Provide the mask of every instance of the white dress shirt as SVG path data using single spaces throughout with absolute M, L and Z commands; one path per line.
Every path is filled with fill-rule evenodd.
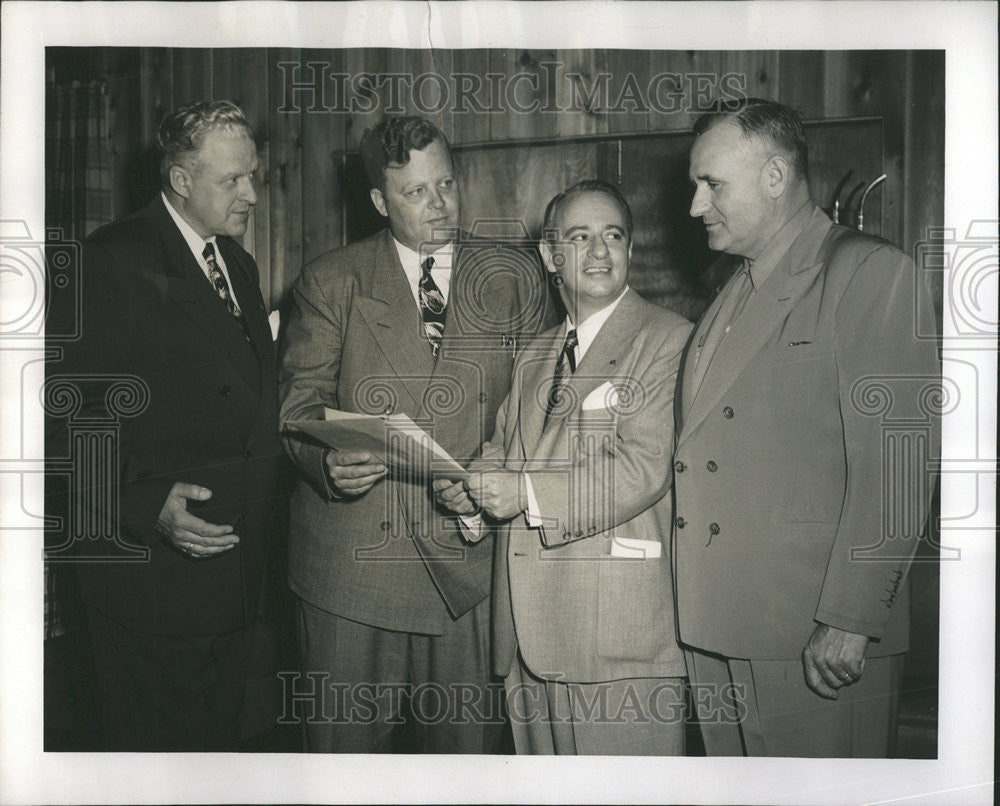
M 165 195 L 161 190 L 162 199 L 167 210 L 177 226 L 184 239 L 213 289 L 215 288 L 207 262 L 202 254 L 206 243 L 213 243 L 217 265 L 225 277 L 233 302 L 240 307 L 225 261 L 219 249 L 214 235 L 207 239 L 202 238 L 180 215 L 174 208 Z
M 418 253 L 393 238 L 401 263 L 416 304 L 419 309 L 419 298 L 418 294 L 419 284 L 422 273 L 422 263 L 428 257 L 434 257 L 434 262 L 431 268 L 431 276 L 441 293 L 446 303 L 448 299 L 452 269 L 454 243 L 450 242 L 433 252 L 426 252 Z

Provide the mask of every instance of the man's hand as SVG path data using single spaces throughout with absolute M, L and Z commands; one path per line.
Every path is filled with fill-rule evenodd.
M 366 492 L 387 473 L 385 465 L 373 461 L 373 457 L 365 451 L 328 451 L 325 457 L 327 472 L 334 490 L 339 495 L 349 497 L 360 496 Z
M 464 486 L 463 482 L 452 482 L 447 479 L 438 479 L 433 482 L 433 488 L 435 492 L 437 502 L 451 511 L 461 515 L 472 515 L 478 510 Z
M 491 516 L 499 520 L 508 520 L 527 508 L 527 492 L 523 474 L 518 472 L 503 470 L 478 473 L 470 477 L 464 484 L 472 500 Z
M 231 550 L 239 541 L 239 537 L 233 533 L 233 527 L 229 525 L 217 525 L 201 519 L 187 511 L 188 501 L 206 501 L 212 497 L 212 490 L 195 484 L 177 482 L 173 486 L 159 515 L 155 527 L 156 531 L 168 538 L 175 547 L 183 553 L 192 557 L 208 557 Z
M 820 623 L 815 629 L 802 653 L 803 666 L 807 683 L 812 690 L 824 698 L 838 699 L 837 689 L 860 680 L 865 665 L 864 654 L 869 638 L 865 636 L 843 630 Z

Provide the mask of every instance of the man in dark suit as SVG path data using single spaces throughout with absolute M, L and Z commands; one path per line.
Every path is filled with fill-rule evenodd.
M 390 118 L 365 134 L 362 149 L 372 186 L 371 199 L 389 228 L 365 240 L 325 254 L 304 268 L 293 289 L 293 305 L 283 343 L 280 384 L 281 421 L 324 417 L 324 408 L 371 414 L 409 414 L 462 464 L 477 456 L 508 389 L 513 359 L 522 335 L 538 332 L 548 315 L 546 288 L 537 261 L 515 250 L 458 236 L 461 197 L 448 143 L 440 131 L 423 118 Z M 291 436 L 285 443 L 302 476 L 292 500 L 290 531 L 290 584 L 299 598 L 299 634 L 304 678 L 296 692 L 311 751 L 381 752 L 393 749 L 393 727 L 409 717 L 419 748 L 430 752 L 477 753 L 495 751 L 500 719 L 496 694 L 488 691 L 489 600 L 492 542 L 466 545 L 452 516 L 435 505 L 427 477 L 390 474 L 366 452 L 331 451 Z
M 689 173 L 695 189 L 690 215 L 703 218 L 711 248 L 744 258 L 743 264 L 699 322 L 682 364 L 677 411 L 675 556 L 679 639 L 690 648 L 686 659 L 709 755 L 830 756 L 884 756 L 889 752 L 901 654 L 908 648 L 908 604 L 905 576 L 927 520 L 929 465 L 939 446 L 935 413 L 928 404 L 940 383 L 935 340 L 918 338 L 916 321 L 933 322 L 927 291 L 908 256 L 882 240 L 834 225 L 809 198 L 806 143 L 797 113 L 774 102 L 752 101 L 698 120 Z
M 86 508 L 68 524 L 74 535 L 118 516 L 114 540 L 70 542 L 81 597 L 85 603 L 105 744 L 108 750 L 236 750 L 239 743 L 251 624 L 256 614 L 265 550 L 274 522 L 277 473 L 282 452 L 277 436 L 276 360 L 254 259 L 234 240 L 244 234 L 256 197 L 253 180 L 259 164 L 251 128 L 240 109 L 222 100 L 181 108 L 166 117 L 159 130 L 162 191 L 144 210 L 95 232 L 83 245 L 81 338 L 65 347 L 65 362 L 50 369 L 50 398 L 69 382 L 83 392 L 74 419 L 121 414 L 116 455 L 72 479 L 72 485 L 89 485 Z M 124 410 L 106 384 L 117 381 L 130 390 L 131 402 Z M 71 302 L 54 296 L 51 316 L 73 316 Z

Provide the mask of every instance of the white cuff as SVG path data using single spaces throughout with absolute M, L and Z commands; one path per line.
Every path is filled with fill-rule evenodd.
M 529 526 L 537 528 L 543 526 L 543 521 L 538 503 L 534 493 L 529 474 L 524 474 L 528 506 L 526 512 L 526 519 Z

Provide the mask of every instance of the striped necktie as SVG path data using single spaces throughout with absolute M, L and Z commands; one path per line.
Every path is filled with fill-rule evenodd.
M 546 426 L 552 414 L 560 409 L 563 402 L 563 392 L 569 376 L 576 372 L 576 361 L 575 350 L 578 345 L 578 338 L 576 329 L 570 329 L 567 334 L 555 368 L 547 405 L 545 422 Z

